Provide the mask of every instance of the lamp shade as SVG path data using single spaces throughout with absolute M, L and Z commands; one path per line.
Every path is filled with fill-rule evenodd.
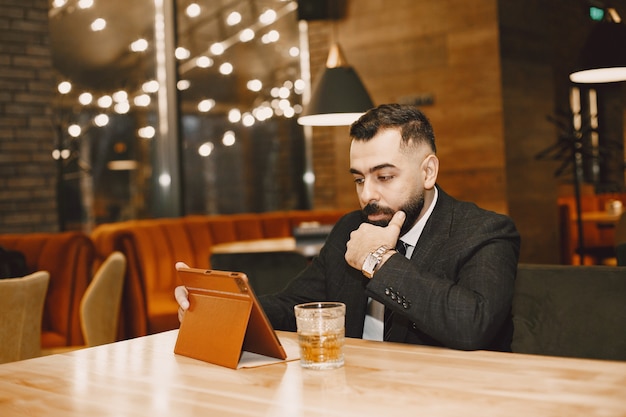
M 595 24 L 581 52 L 575 71 L 570 74 L 570 81 L 577 83 L 602 83 L 623 81 L 626 80 L 626 25 L 610 21 L 603 21 Z
M 313 126 L 343 126 L 352 124 L 365 112 L 373 107 L 373 103 L 358 75 L 350 65 L 331 68 L 325 67 L 313 92 L 310 102 L 298 120 L 298 124 Z

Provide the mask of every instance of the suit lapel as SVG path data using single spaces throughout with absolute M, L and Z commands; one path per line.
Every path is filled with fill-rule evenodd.
M 438 187 L 438 199 L 435 207 L 429 218 L 419 239 L 411 257 L 412 261 L 421 266 L 426 266 L 431 263 L 433 259 L 437 259 L 436 255 L 449 237 L 453 216 L 453 199 Z
M 420 267 L 427 267 L 437 258 L 437 254 L 445 243 L 449 237 L 453 216 L 453 199 L 438 187 L 438 199 L 435 207 L 428 220 L 411 256 L 411 261 Z M 413 325 L 406 317 L 400 314 L 394 314 L 393 319 L 393 326 L 388 340 L 395 342 L 405 342 L 409 329 Z

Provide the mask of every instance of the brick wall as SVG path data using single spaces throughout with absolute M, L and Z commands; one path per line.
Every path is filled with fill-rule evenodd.
M 51 157 L 54 141 L 51 106 L 54 95 L 54 74 L 52 66 L 48 28 L 48 0 L 0 0 L 0 233 L 22 233 L 58 230 L 55 197 L 55 162 Z

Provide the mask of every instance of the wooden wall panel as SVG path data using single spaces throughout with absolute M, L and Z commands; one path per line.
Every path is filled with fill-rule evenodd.
M 426 94 L 433 94 L 434 104 L 422 107 L 433 123 L 438 143 L 438 151 L 443 163 L 442 179 L 448 192 L 461 199 L 476 200 L 475 190 L 463 181 L 451 180 L 470 172 L 477 184 L 490 183 L 489 197 L 481 200 L 503 212 L 507 211 L 504 175 L 504 152 L 496 6 L 496 0 L 458 1 L 404 1 L 382 2 L 375 0 L 349 1 L 346 19 L 336 23 L 338 38 L 348 61 L 357 70 L 376 104 L 403 101 Z M 335 146 L 336 190 L 334 203 L 341 206 L 353 205 L 356 200 L 351 178 L 342 166 L 349 163 L 348 158 L 338 158 L 350 145 L 345 144 L 345 130 L 336 130 Z

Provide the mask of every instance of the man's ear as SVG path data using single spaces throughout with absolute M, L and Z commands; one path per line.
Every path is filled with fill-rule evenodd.
M 425 158 L 423 162 L 422 167 L 424 174 L 424 189 L 431 189 L 435 186 L 438 174 L 439 166 L 439 160 L 435 154 L 430 154 Z

